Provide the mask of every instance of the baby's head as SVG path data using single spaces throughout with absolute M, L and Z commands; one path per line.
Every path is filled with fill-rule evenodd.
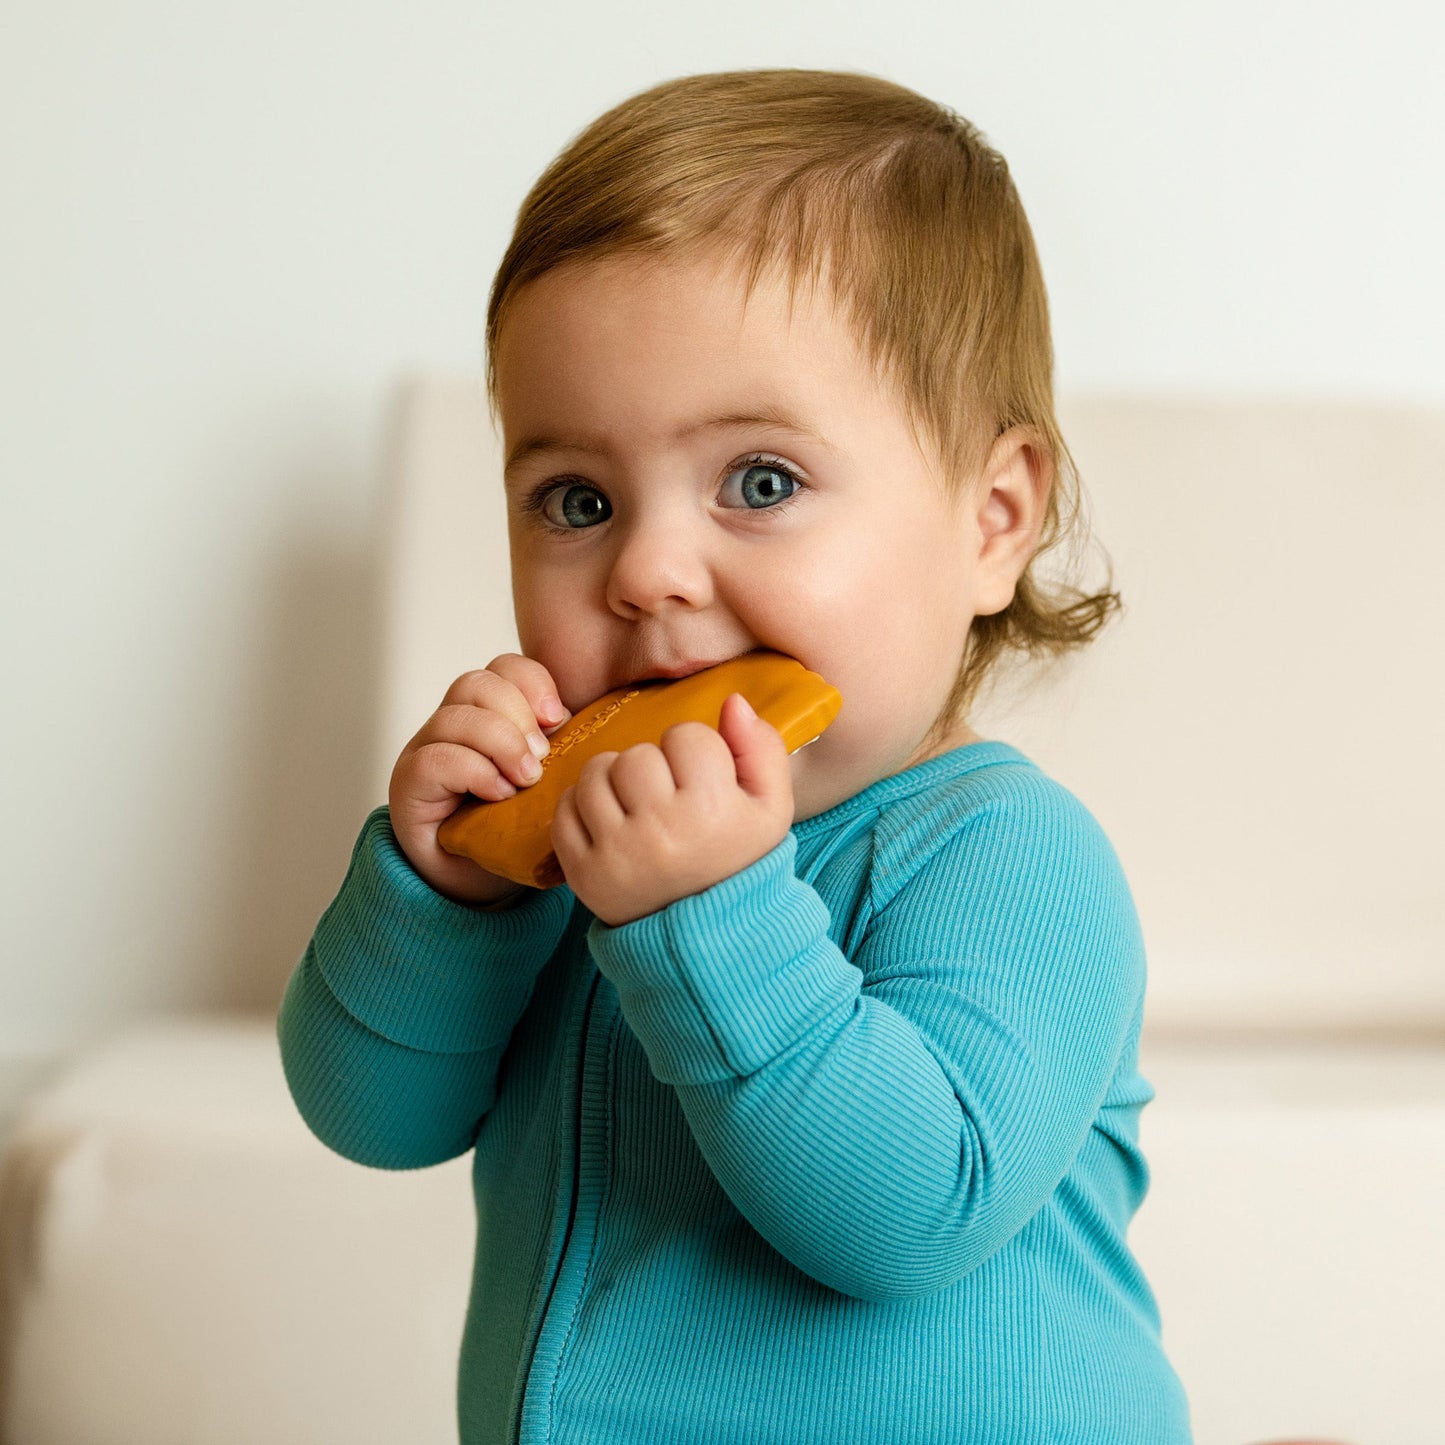
M 525 200 L 492 289 L 487 326 L 489 399 L 503 432 L 515 610 L 522 651 L 546 664 L 572 710 L 625 682 L 767 646 L 795 657 L 840 689 L 844 707 L 829 731 L 792 757 L 797 818 L 811 817 L 878 779 L 976 738 L 965 718 L 982 685 L 1006 652 L 1055 653 L 1086 643 L 1118 603 L 1117 593 L 1049 595 L 1030 566 L 1076 519 L 1077 477 L 1054 416 L 1047 300 L 1029 226 L 1003 161 L 961 117 L 894 83 L 858 73 L 764 70 L 682 77 L 630 98 L 589 125 L 545 171 Z

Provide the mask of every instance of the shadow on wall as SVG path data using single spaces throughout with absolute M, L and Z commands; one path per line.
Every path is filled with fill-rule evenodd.
M 372 518 L 358 546 L 356 529 L 336 528 L 319 509 L 291 530 L 258 597 L 257 675 L 239 682 L 247 691 L 244 752 L 224 761 L 236 795 L 214 842 L 230 859 L 212 913 L 219 927 L 214 994 L 236 1009 L 275 1016 L 292 970 L 321 915 L 343 881 L 357 833 L 367 813 L 379 803 L 369 769 L 376 748 L 382 667 L 382 540 L 385 486 L 394 473 L 399 402 L 393 396 L 386 414 Z M 298 495 L 337 496 L 348 488 L 297 477 Z

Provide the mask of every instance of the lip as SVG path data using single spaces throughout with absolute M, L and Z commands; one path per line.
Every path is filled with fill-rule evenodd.
M 735 654 L 725 657 L 706 660 L 694 659 L 668 666 L 654 665 L 632 679 L 621 684 L 621 686 L 634 686 L 647 682 L 678 679 L 686 677 L 728 661 L 741 654 Z
M 693 660 L 669 667 L 656 667 L 633 680 L 637 682 L 660 680 L 674 680 L 692 675 L 729 659 L 717 659 L 713 660 Z
M 658 678 L 691 678 L 693 672 L 702 672 L 706 669 L 713 668 L 726 659 L 718 659 L 713 662 L 681 662 L 674 668 L 658 668 L 646 673 L 636 681 L 643 682 L 651 682 Z

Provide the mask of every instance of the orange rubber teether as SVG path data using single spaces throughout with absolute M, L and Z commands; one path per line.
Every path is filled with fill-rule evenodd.
M 843 705 L 840 692 L 791 656 L 761 648 L 680 679 L 639 683 L 609 692 L 585 707 L 552 735 L 540 780 L 505 799 L 465 801 L 438 829 L 438 844 L 449 853 L 468 857 L 492 873 L 535 888 L 551 888 L 565 881 L 550 842 L 550 824 L 563 793 L 577 781 L 586 762 L 599 752 L 624 750 L 642 742 L 659 743 L 668 726 L 694 719 L 718 728 L 723 701 L 733 692 L 741 692 L 757 713 L 779 730 L 790 754 L 816 739 L 833 721 Z

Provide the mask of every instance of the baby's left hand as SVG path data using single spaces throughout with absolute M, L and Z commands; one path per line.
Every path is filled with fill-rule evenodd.
M 757 861 L 784 840 L 794 820 L 794 796 L 788 750 L 778 729 L 755 714 L 740 693 L 732 693 L 722 704 L 718 730 L 696 720 L 669 726 L 658 744 L 647 743 L 598 754 L 587 762 L 574 785 L 563 792 L 551 824 L 551 841 L 568 886 L 596 917 L 614 928 L 656 911 L 678 899 L 704 890 Z

